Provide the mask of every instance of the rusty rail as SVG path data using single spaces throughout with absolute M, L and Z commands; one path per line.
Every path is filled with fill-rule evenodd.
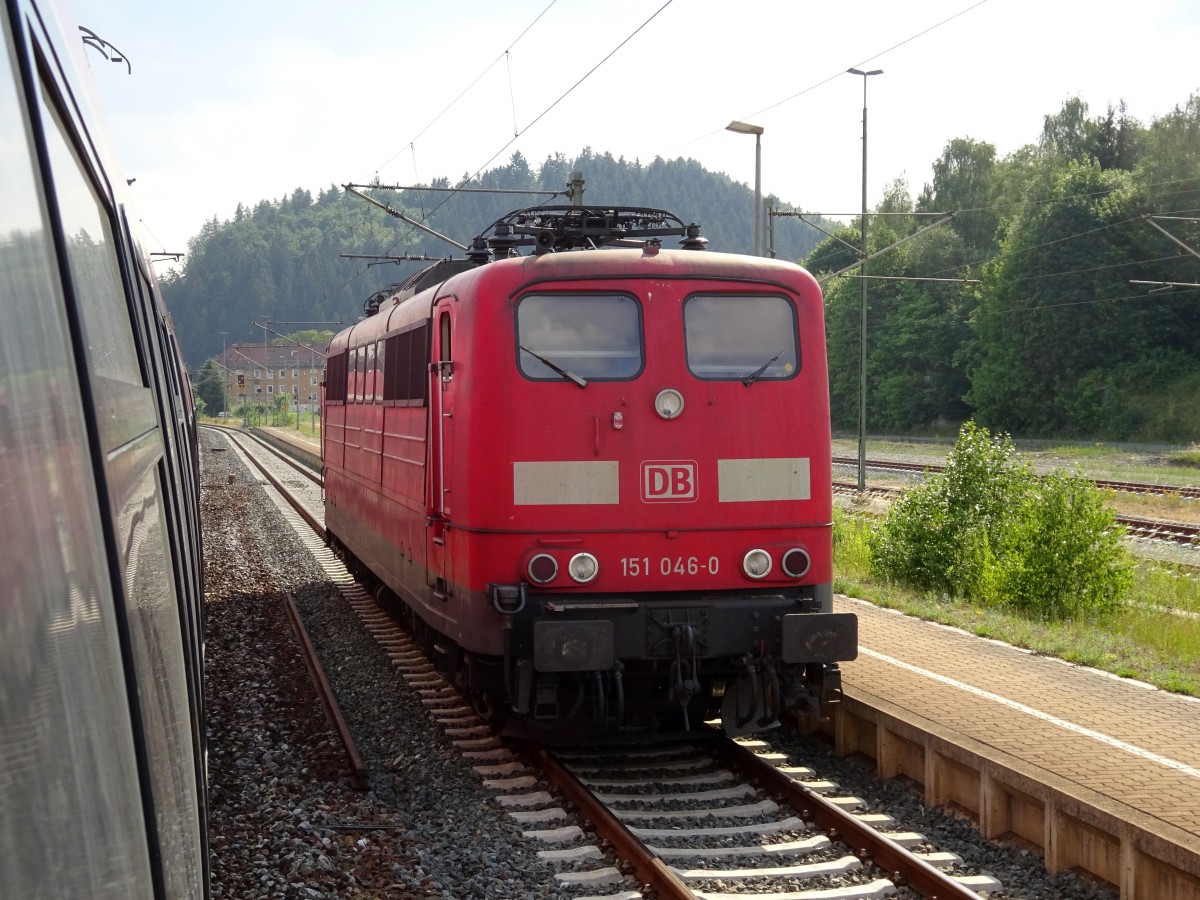
M 301 647 L 302 653 L 328 722 L 338 735 L 349 763 L 349 775 L 351 786 L 356 790 L 369 790 L 369 784 L 366 766 L 359 752 L 331 687 L 291 594 L 285 592 L 285 606 L 288 616 Z

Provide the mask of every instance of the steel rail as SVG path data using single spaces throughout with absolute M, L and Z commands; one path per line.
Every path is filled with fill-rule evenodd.
M 327 720 L 338 736 L 348 762 L 350 783 L 355 790 L 369 790 L 369 783 L 367 769 L 339 706 L 337 700 L 290 593 L 285 592 L 285 608 L 300 646 L 304 660 Z M 324 538 L 324 527 L 253 455 L 246 453 L 246 457 L 276 489 L 315 532 L 320 537 Z M 231 439 L 235 445 L 241 446 L 239 442 L 230 430 Z
M 1188 499 L 1200 499 L 1200 487 L 1185 486 L 1156 483 L 1123 481 L 1099 479 L 1088 479 L 1098 488 L 1128 493 L 1163 495 L 1174 495 Z M 943 465 L 886 460 L 868 460 L 866 464 L 868 468 L 898 471 L 909 471 L 938 473 L 945 470 Z M 858 459 L 834 456 L 832 460 L 833 465 L 850 466 L 857 466 Z
M 267 431 L 268 437 L 263 437 L 256 433 L 259 429 L 243 432 L 248 437 L 269 450 L 281 461 L 285 463 L 315 484 L 321 485 L 323 481 L 321 475 L 310 466 L 293 457 L 285 450 L 270 440 L 270 433 Z M 306 454 L 305 449 L 292 447 L 297 454 Z M 314 453 L 313 457 L 320 464 L 320 456 Z M 288 443 L 282 439 L 279 439 L 281 443 Z
M 713 754 L 750 775 L 752 780 L 777 799 L 790 805 L 804 818 L 812 820 L 829 835 L 847 845 L 862 858 L 868 858 L 900 886 L 904 884 L 926 897 L 942 900 L 981 900 L 979 894 L 910 852 L 894 841 L 794 780 L 746 748 L 727 738 L 713 740 L 711 747 Z
M 658 900 L 695 900 L 696 894 L 661 860 L 653 855 L 638 838 L 591 793 L 549 750 L 533 745 L 525 745 L 524 752 L 535 760 L 547 778 L 596 830 L 597 836 L 610 844 L 619 859 L 629 865 L 641 884 L 654 892 Z
M 365 791 L 370 788 L 366 765 L 357 747 L 328 680 L 290 592 L 284 592 L 285 607 L 302 651 L 304 659 L 328 722 L 338 735 L 349 764 L 349 778 L 352 789 Z
M 325 535 L 324 524 L 316 519 L 272 473 L 258 460 L 253 455 L 247 454 L 247 457 L 258 470 L 280 493 L 300 516 L 305 520 L 318 536 L 324 539 Z M 267 445 L 250 435 L 246 435 L 247 439 L 253 440 L 269 449 L 277 456 L 280 455 Z M 237 432 L 230 431 L 231 435 Z

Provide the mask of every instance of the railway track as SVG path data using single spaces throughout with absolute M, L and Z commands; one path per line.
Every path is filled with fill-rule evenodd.
M 735 900 L 823 897 L 835 900 L 897 896 L 966 900 L 1003 887 L 993 877 L 943 871 L 962 867 L 954 854 L 929 851 L 923 835 L 902 831 L 886 814 L 864 812 L 858 798 L 839 796 L 838 786 L 805 767 L 791 765 L 762 741 L 733 741 L 715 732 L 711 739 L 685 744 L 600 750 L 550 750 L 532 743 L 503 741 L 438 672 L 404 630 L 358 586 L 347 595 L 358 615 L 427 709 L 526 839 L 546 847 L 536 853 L 539 861 L 562 864 L 558 884 L 610 890 L 588 896 L 610 900 L 639 900 L 647 889 L 659 900 Z
M 1200 487 L 1194 487 L 1141 482 L 1133 482 L 1098 479 L 1090 479 L 1098 488 L 1120 492 L 1151 496 L 1175 496 L 1188 499 L 1200 499 Z M 945 467 L 940 465 L 883 460 L 867 460 L 866 465 L 869 469 L 910 473 L 935 473 L 944 471 Z M 835 466 L 848 466 L 857 467 L 858 461 L 854 458 L 834 456 L 832 461 Z
M 927 844 L 923 835 L 899 831 L 890 816 L 861 812 L 862 800 L 839 795 L 838 785 L 820 779 L 810 768 L 790 765 L 764 741 L 716 737 L 699 743 L 634 750 L 537 751 L 548 780 L 586 816 L 600 838 L 615 847 L 640 881 L 653 887 L 659 898 L 781 898 L 816 896 L 848 898 L 892 896 L 907 890 L 922 896 L 956 900 L 979 897 L 977 890 L 994 891 L 1003 887 L 989 876 L 951 875 L 944 870 L 962 866 L 955 855 L 921 850 Z
M 1122 525 L 1130 536 L 1163 541 L 1184 545 L 1195 545 L 1200 532 L 1200 527 L 1182 523 L 1147 519 L 1118 515 L 1114 517 L 1118 524 Z M 888 501 L 896 498 L 904 489 L 899 487 L 885 486 L 871 486 L 863 493 Z M 847 482 L 835 481 L 833 487 L 835 493 L 845 495 L 859 495 L 856 484 Z
M 284 514 L 300 519 L 310 530 L 310 540 L 320 544 L 319 558 L 332 577 L 343 574 L 336 559 L 323 545 L 324 535 L 323 512 L 319 492 L 314 498 L 312 489 L 321 485 L 320 477 L 270 444 L 252 435 L 226 429 L 225 433 L 242 459 L 273 485 L 279 498 L 289 505 Z M 311 679 L 328 722 L 337 735 L 345 757 L 350 783 L 357 790 L 369 790 L 367 767 L 357 747 L 294 601 L 290 595 L 285 595 L 285 608 Z M 263 453 L 268 454 L 269 464 L 263 461 Z M 252 447 L 259 452 L 248 452 L 247 447 Z M 310 548 L 317 552 L 316 547 L 310 542 Z
M 779 762 L 760 741 L 736 744 L 722 736 L 697 744 L 638 751 L 551 753 L 534 746 L 508 747 L 425 658 L 398 624 L 377 606 L 371 596 L 347 576 L 323 545 L 315 478 L 267 444 L 244 435 L 230 435 L 240 453 L 290 502 L 286 515 L 311 535 L 314 552 L 330 557 L 328 569 L 352 608 L 427 708 L 503 807 L 525 828 L 523 835 L 548 847 L 537 854 L 542 862 L 562 862 L 561 883 L 621 887 L 611 898 L 641 897 L 623 887 L 650 885 L 659 898 L 707 898 L 711 900 L 763 896 L 784 900 L 821 885 L 834 891 L 829 898 L 901 896 L 978 897 L 973 889 L 996 890 L 999 884 L 986 877 L 955 879 L 937 868 L 960 862 L 950 854 L 920 854 L 924 839 L 918 834 L 879 831 L 893 826 L 888 816 L 863 814 L 854 798 L 837 798 L 837 787 L 801 767 L 776 767 Z M 366 772 L 323 674 L 313 679 L 345 748 L 351 773 L 365 784 Z M 580 826 L 559 826 L 557 802 L 548 787 L 567 800 L 602 844 L 556 848 L 563 835 L 582 836 Z M 580 862 L 614 856 L 614 865 L 579 872 Z M 308 640 L 300 638 L 312 665 L 320 666 Z

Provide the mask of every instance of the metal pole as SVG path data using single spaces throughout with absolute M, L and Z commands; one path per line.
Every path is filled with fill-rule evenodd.
M 222 407 L 222 412 L 227 412 L 227 397 L 229 389 L 229 373 L 228 368 L 225 368 L 226 358 L 225 359 L 226 349 L 226 339 L 228 332 L 223 331 L 221 334 L 223 338 L 222 364 L 224 373 L 223 382 Z
M 754 225 L 754 256 L 761 256 L 761 251 L 762 210 L 761 189 L 761 131 L 756 134 L 755 192 Z
M 863 106 L 861 227 L 862 261 L 860 269 L 860 359 L 857 491 L 865 492 L 866 448 L 866 378 L 867 356 L 867 282 L 866 275 L 868 251 L 867 172 L 867 76 L 881 74 L 882 70 L 863 71 L 851 67 L 849 73 L 863 76 Z
M 764 129 L 760 126 L 733 120 L 725 129 L 740 134 L 754 134 L 756 138 L 755 165 L 755 177 L 753 219 L 754 238 L 753 255 L 761 256 L 762 211 L 761 186 L 761 136 Z
M 860 276 L 860 368 L 857 490 L 861 493 L 865 490 L 866 447 L 866 377 L 867 355 L 867 279 Z M 863 262 L 859 275 L 865 277 L 867 265 L 866 258 L 868 251 L 867 174 L 867 134 L 866 77 L 864 77 L 863 135 L 862 142 L 862 189 L 861 212 L 861 241 Z

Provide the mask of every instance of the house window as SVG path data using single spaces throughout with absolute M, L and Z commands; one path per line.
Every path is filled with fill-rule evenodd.
M 273 385 L 268 385 L 267 388 L 267 393 L 271 394 L 272 393 L 274 392 Z

